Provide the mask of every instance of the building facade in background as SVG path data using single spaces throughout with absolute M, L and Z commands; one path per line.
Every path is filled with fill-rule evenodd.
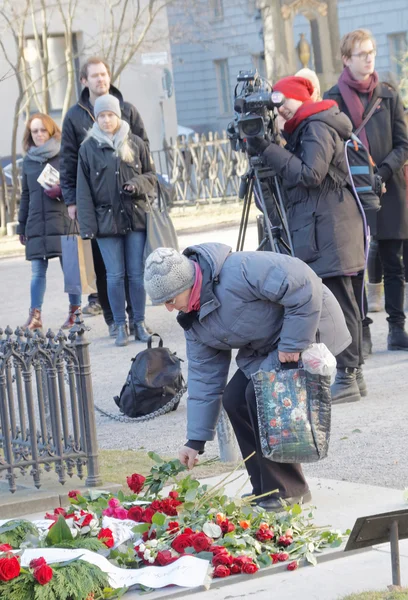
M 257 67 L 261 75 L 267 75 L 271 82 L 282 76 L 292 74 L 302 66 L 296 48 L 302 33 L 310 47 L 309 66 L 318 73 L 323 90 L 329 88 L 337 79 L 342 67 L 339 46 L 341 36 L 354 28 L 366 28 L 371 30 L 377 41 L 377 53 L 376 66 L 380 76 L 396 85 L 403 74 L 402 57 L 408 53 L 408 0 L 329 0 L 324 1 L 316 0 L 201 0 L 202 13 L 192 23 L 185 15 L 170 9 L 168 13 L 170 28 L 185 19 L 184 25 L 189 34 L 180 40 L 173 37 L 171 45 L 176 94 L 178 123 L 199 132 L 224 131 L 233 116 L 233 92 L 239 70 Z

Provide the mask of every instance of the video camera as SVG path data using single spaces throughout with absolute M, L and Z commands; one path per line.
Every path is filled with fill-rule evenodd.
M 256 69 L 252 70 L 246 71 L 241 70 L 237 78 L 237 83 L 234 93 L 234 108 L 235 116 L 234 121 L 229 124 L 227 128 L 227 133 L 234 151 L 246 151 L 246 139 L 250 137 L 267 137 L 271 135 L 273 138 L 274 128 L 273 124 L 275 118 L 274 109 L 279 107 L 285 102 L 285 97 L 279 92 L 273 92 L 269 83 L 264 79 L 260 77 Z

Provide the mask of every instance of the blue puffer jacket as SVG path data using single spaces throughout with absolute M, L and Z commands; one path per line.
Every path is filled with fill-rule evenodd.
M 201 295 L 201 307 L 197 317 L 185 332 L 187 343 L 188 371 L 187 439 L 205 441 L 213 439 L 221 405 L 221 400 L 227 381 L 232 349 L 239 349 L 236 360 L 238 365 L 248 378 L 261 368 L 269 371 L 276 363 L 276 349 L 287 352 L 301 352 L 316 340 L 316 333 L 319 328 L 321 340 L 336 356 L 350 344 L 351 339 L 339 304 L 312 269 L 299 259 L 270 252 L 245 252 L 231 253 L 231 248 L 223 244 L 209 243 L 187 248 L 184 252 L 189 258 L 198 262 L 203 272 L 203 285 Z M 184 316 L 181 312 L 178 320 L 181 324 Z

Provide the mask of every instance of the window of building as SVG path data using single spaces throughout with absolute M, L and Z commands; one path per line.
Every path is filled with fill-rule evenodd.
M 215 61 L 216 75 L 217 79 L 219 100 L 220 112 L 223 116 L 224 115 L 231 113 L 232 108 L 231 103 L 231 94 L 229 74 L 228 62 L 225 58 L 224 60 Z
M 390 59 L 390 63 L 391 70 L 395 73 L 398 78 L 401 78 L 403 74 L 403 65 L 402 63 L 408 51 L 408 47 L 407 32 L 399 32 L 388 36 L 389 43 Z
M 211 18 L 216 19 L 222 19 L 223 17 L 223 0 L 209 0 Z
M 50 111 L 61 111 L 63 107 L 68 82 L 67 75 L 67 66 L 65 56 L 65 51 L 66 47 L 64 35 L 50 35 L 47 41 L 48 59 L 48 69 L 47 73 L 48 83 L 48 98 Z M 41 64 L 39 54 L 42 50 L 42 45 L 39 50 L 37 41 L 33 38 L 26 38 L 25 57 L 28 65 L 27 74 L 27 83 L 31 85 L 33 90 L 30 108 L 33 111 L 37 110 L 36 96 L 39 98 L 43 97 L 43 84 Z M 72 92 L 71 103 L 74 102 L 77 92 L 76 84 L 77 74 L 75 74 L 75 82 Z M 74 55 L 76 52 L 76 37 L 74 34 L 73 45 Z M 77 71 L 77 61 L 74 61 L 74 70 Z M 38 43 L 42 44 L 41 37 Z

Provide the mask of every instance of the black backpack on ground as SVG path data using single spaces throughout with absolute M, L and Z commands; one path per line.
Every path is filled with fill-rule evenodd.
M 163 342 L 159 334 L 153 334 L 147 344 L 147 349 L 139 353 L 132 360 L 132 365 L 119 396 L 113 398 L 122 413 L 131 418 L 141 420 L 148 420 L 177 409 L 179 402 L 186 389 L 181 370 L 180 359 L 167 348 L 163 348 Z M 155 335 L 159 338 L 159 346 L 152 349 L 152 339 Z

